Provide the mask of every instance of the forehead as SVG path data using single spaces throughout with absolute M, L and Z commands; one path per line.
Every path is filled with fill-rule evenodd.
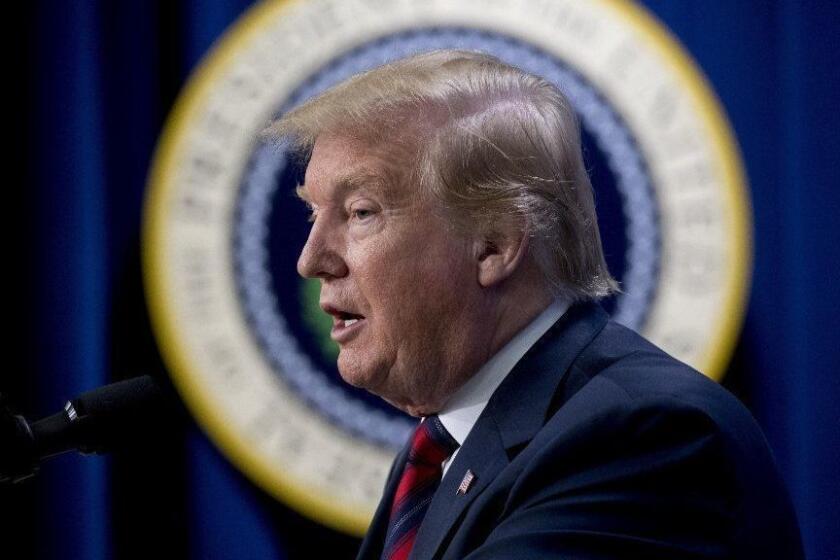
M 403 178 L 398 157 L 383 147 L 371 147 L 344 137 L 327 136 L 317 138 L 306 171 L 304 184 L 298 190 L 298 195 L 305 200 L 312 202 L 321 199 L 336 199 L 355 191 L 362 190 L 373 192 L 387 198 L 403 198 L 410 194 Z

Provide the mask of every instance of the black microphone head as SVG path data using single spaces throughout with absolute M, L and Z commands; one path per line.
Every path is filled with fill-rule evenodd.
M 83 453 L 101 453 L 130 442 L 140 436 L 145 435 L 154 426 L 160 426 L 162 419 L 158 416 L 163 411 L 164 399 L 159 384 L 150 376 L 146 375 L 111 384 L 89 391 L 70 401 L 66 407 L 67 415 L 74 426 L 75 446 Z
M 93 416 L 104 419 L 126 419 L 135 415 L 150 414 L 149 407 L 159 403 L 162 397 L 162 392 L 157 382 L 149 374 L 103 386 L 84 393 L 71 401 L 77 413 L 82 416 Z

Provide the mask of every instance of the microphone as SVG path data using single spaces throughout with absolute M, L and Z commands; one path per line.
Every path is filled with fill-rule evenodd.
M 165 401 L 163 392 L 153 377 L 146 375 L 111 384 L 86 392 L 67 402 L 62 411 L 30 424 L 23 416 L 13 415 L 5 404 L 0 410 L 0 482 L 19 482 L 35 474 L 39 461 L 68 451 L 77 450 L 85 454 L 103 453 L 142 434 L 143 429 L 159 421 L 158 414 Z

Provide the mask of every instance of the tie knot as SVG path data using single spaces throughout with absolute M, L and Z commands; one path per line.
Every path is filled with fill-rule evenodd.
M 451 455 L 458 447 L 457 441 L 450 435 L 441 422 L 437 415 L 427 417 L 418 427 L 414 434 L 409 454 L 408 461 L 415 464 L 421 463 L 431 465 L 439 465 Z

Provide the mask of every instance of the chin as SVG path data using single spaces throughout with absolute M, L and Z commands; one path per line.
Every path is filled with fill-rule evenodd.
M 342 349 L 337 362 L 337 367 L 340 375 L 345 382 L 352 386 L 370 391 L 375 393 L 375 387 L 378 385 L 377 380 L 381 376 L 377 374 L 377 368 L 371 366 L 349 358 Z
M 338 370 L 340 375 L 344 382 L 354 387 L 369 390 L 370 384 L 370 376 L 366 376 L 364 373 L 352 368 L 343 367 L 339 364 Z

